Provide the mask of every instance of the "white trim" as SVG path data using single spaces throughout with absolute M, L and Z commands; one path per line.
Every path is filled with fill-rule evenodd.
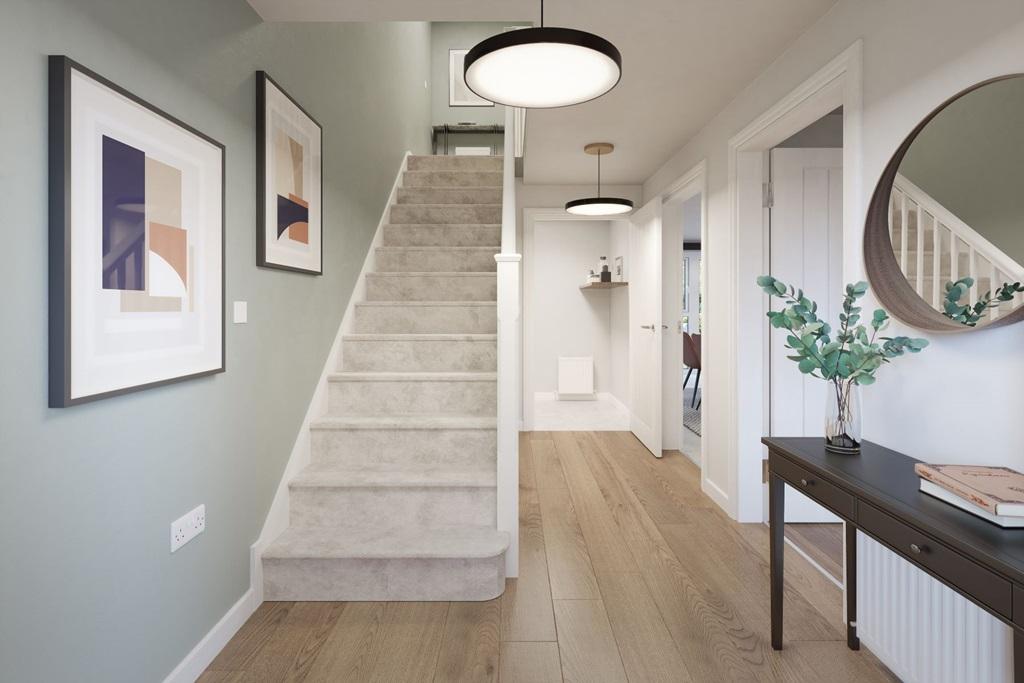
M 857 225 L 863 220 L 861 197 L 862 41 L 858 40 L 735 135 L 728 141 L 728 197 L 730 212 L 728 244 L 731 254 L 732 277 L 724 278 L 731 290 L 724 299 L 731 302 L 733 312 L 724 335 L 724 348 L 731 362 L 719 364 L 728 375 L 724 385 L 727 395 L 723 397 L 727 413 L 727 453 L 729 478 L 726 511 L 739 522 L 763 521 L 761 466 L 765 451 L 758 441 L 767 428 L 763 406 L 765 326 L 763 316 L 753 316 L 756 308 L 762 313 L 767 310 L 766 298 L 754 290 L 751 263 L 764 264 L 765 243 L 740 242 L 740 217 L 752 207 L 752 198 L 740 193 L 740 170 L 750 173 L 762 166 L 764 152 L 839 106 L 843 106 L 843 193 L 844 255 L 860 254 Z M 862 279 L 863 263 L 844 256 L 844 282 Z M 740 328 L 745 332 L 743 350 L 739 346 Z M 739 381 L 742 376 L 745 391 L 740 391 Z
M 250 587 L 188 654 L 164 679 L 164 683 L 194 683 L 202 674 L 219 653 L 260 605 L 253 587 Z

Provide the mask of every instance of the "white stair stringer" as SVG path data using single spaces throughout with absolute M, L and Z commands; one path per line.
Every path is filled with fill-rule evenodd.
M 327 377 L 327 412 L 309 424 L 310 462 L 288 481 L 289 525 L 262 553 L 263 592 L 265 600 L 445 600 L 489 600 L 503 593 L 509 534 L 496 528 L 497 379 L 496 370 L 497 327 L 494 255 L 501 249 L 499 232 L 502 158 L 410 157 L 383 227 L 383 243 L 375 249 L 374 272 L 365 273 L 364 300 L 355 304 L 352 329 L 341 338 L 341 365 Z

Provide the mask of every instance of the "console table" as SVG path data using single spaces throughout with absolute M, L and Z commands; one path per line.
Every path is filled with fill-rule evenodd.
M 437 154 L 439 149 L 443 149 L 443 154 L 447 155 L 449 151 L 449 134 L 504 134 L 504 125 L 450 124 L 432 125 L 432 142 L 433 154 Z M 497 147 L 492 144 L 491 149 L 492 154 L 497 154 Z
M 913 469 L 916 459 L 866 441 L 859 456 L 840 455 L 826 452 L 823 438 L 765 438 L 761 440 L 768 448 L 771 609 L 771 639 L 774 650 L 782 649 L 783 621 L 784 486 L 792 486 L 841 517 L 845 521 L 847 642 L 849 649 L 859 649 L 856 619 L 856 530 L 865 533 L 1013 628 L 1013 656 L 1016 663 L 1024 663 L 1024 529 L 1004 529 L 918 491 L 919 480 Z M 1024 683 L 1024 664 L 1014 667 L 1014 682 Z

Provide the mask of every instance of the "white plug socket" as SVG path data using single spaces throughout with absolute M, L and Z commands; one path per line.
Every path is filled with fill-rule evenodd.
M 171 523 L 171 552 L 174 552 L 193 538 L 205 530 L 205 505 L 202 504 Z

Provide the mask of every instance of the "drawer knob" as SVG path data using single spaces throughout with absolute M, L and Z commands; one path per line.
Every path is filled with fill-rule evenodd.
M 911 552 L 916 555 L 920 554 L 926 550 L 926 546 L 922 546 L 915 543 L 911 543 L 909 547 Z
M 801 478 L 803 479 L 800 479 L 800 484 L 805 487 L 815 484 L 813 479 L 809 480 L 805 478 Z

